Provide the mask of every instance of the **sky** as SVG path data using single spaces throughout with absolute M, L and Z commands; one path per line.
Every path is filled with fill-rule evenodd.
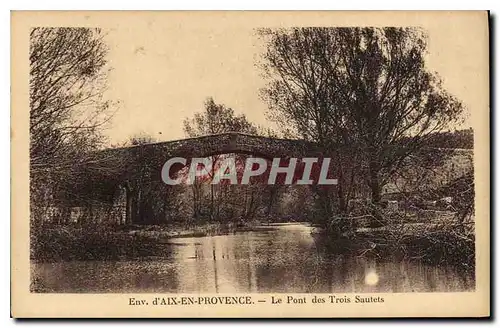
M 121 24 L 110 29 L 106 40 L 110 48 L 108 59 L 108 64 L 111 69 L 106 97 L 120 103 L 106 133 L 112 143 L 120 143 L 137 134 L 149 134 L 160 141 L 184 138 L 182 121 L 203 110 L 203 103 L 209 97 L 213 97 L 216 103 L 222 103 L 234 109 L 236 113 L 244 113 L 251 122 L 266 127 L 275 127 L 266 120 L 267 105 L 259 98 L 259 89 L 266 86 L 260 71 L 255 65 L 264 48 L 253 30 L 259 22 L 240 24 L 183 24 L 178 21 L 168 22 L 152 20 L 139 24 Z M 477 49 L 484 46 L 484 39 L 470 32 L 470 26 L 452 16 L 438 21 L 429 20 L 423 26 L 429 36 L 429 45 L 428 67 L 443 78 L 445 88 L 463 102 L 470 111 L 485 105 L 484 95 L 476 90 L 484 81 L 484 64 L 478 57 Z M 468 119 L 461 128 L 470 126 Z
M 265 84 L 254 64 L 261 49 L 252 29 L 224 29 L 214 30 L 208 29 L 192 30 L 179 28 L 164 30 L 160 29 L 150 33 L 132 29 L 114 30 L 108 36 L 110 43 L 109 65 L 113 68 L 110 74 L 108 98 L 121 101 L 119 107 L 112 121 L 112 126 L 107 135 L 114 141 L 125 140 L 131 135 L 139 133 L 149 134 L 160 140 L 180 139 L 184 137 L 182 122 L 184 118 L 191 118 L 195 113 L 203 110 L 203 103 L 209 97 L 213 97 L 216 103 L 222 103 L 234 109 L 236 113 L 244 113 L 252 123 L 268 126 L 265 116 L 266 104 L 259 99 L 258 92 Z

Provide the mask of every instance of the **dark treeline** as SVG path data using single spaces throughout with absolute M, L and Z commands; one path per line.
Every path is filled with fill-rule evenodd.
M 473 133 L 472 129 L 463 129 L 465 130 L 448 131 L 444 132 L 436 133 L 430 136 L 430 140 L 428 142 L 428 148 L 442 148 L 465 149 L 474 149 L 474 142 Z

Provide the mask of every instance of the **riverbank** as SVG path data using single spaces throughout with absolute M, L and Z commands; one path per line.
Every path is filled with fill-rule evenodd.
M 377 228 L 359 228 L 339 236 L 335 237 L 325 229 L 317 229 L 315 233 L 317 242 L 334 253 L 352 254 L 353 256 L 371 258 L 385 258 L 389 257 L 401 260 L 415 260 L 434 265 L 453 265 L 467 271 L 475 271 L 475 235 L 470 227 L 465 228 L 463 224 L 417 223 L 402 223 L 389 225 Z
M 208 222 L 198 224 L 188 225 L 175 223 L 166 225 L 146 225 L 148 226 L 134 225 L 122 226 L 118 228 L 120 232 L 125 232 L 131 235 L 148 238 L 153 238 L 156 240 L 165 240 L 173 238 L 203 237 L 208 236 L 223 235 L 253 230 L 262 225 L 261 221 L 249 221 L 244 223 L 240 222 L 239 223 L 229 222 L 225 223 L 215 222 L 212 223 Z
M 165 257 L 169 257 L 169 239 L 184 237 L 199 237 L 231 234 L 251 230 L 258 226 L 259 222 L 252 222 L 242 223 L 202 223 L 190 226 L 181 224 L 143 226 L 139 225 L 117 226 L 104 226 L 96 225 L 91 227 L 69 226 L 50 226 L 40 227 L 32 234 L 31 245 L 31 260 L 37 262 L 79 261 L 96 260 L 129 260 Z

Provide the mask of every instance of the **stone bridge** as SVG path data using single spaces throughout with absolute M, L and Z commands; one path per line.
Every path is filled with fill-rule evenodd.
M 152 178 L 160 179 L 161 168 L 168 159 L 175 157 L 182 157 L 188 159 L 188 164 L 190 158 L 202 158 L 216 155 L 233 153 L 250 155 L 267 159 L 280 158 L 320 157 L 322 153 L 315 143 L 300 140 L 272 138 L 238 133 L 224 133 L 222 134 L 212 135 L 155 143 L 120 148 L 108 149 L 101 151 L 94 162 L 97 169 L 112 170 L 120 167 L 123 177 L 132 175 L 145 166 L 159 174 Z
M 250 155 L 267 159 L 280 158 L 321 157 L 321 152 L 316 144 L 302 140 L 272 138 L 238 133 L 225 133 L 220 134 L 119 148 L 106 149 L 95 154 L 90 161 L 79 167 L 78 174 L 82 174 L 81 185 L 71 187 L 76 188 L 83 199 L 93 199 L 100 203 L 111 203 L 116 201 L 118 191 L 124 194 L 126 213 L 126 222 L 136 222 L 141 215 L 137 203 L 141 201 L 141 190 L 148 187 L 151 183 L 161 184 L 161 169 L 167 160 L 174 157 L 182 157 L 188 159 L 188 166 L 190 158 L 202 158 L 220 154 L 228 154 L 233 153 Z M 185 166 L 180 164 L 169 171 L 171 175 Z

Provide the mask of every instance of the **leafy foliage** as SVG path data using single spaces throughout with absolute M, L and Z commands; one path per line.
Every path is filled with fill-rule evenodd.
M 288 29 L 262 29 L 258 31 L 267 46 L 260 65 L 268 79 L 268 85 L 262 91 L 262 97 L 270 106 L 270 116 L 287 132 L 308 140 L 317 142 L 336 156 L 340 174 L 338 195 L 344 208 L 351 193 L 350 182 L 362 178 L 371 191 L 371 197 L 374 204 L 380 203 L 382 187 L 408 156 L 425 146 L 430 137 L 462 120 L 463 106 L 456 98 L 444 90 L 440 78 L 426 68 L 427 37 L 421 30 L 414 28 L 292 28 Z

